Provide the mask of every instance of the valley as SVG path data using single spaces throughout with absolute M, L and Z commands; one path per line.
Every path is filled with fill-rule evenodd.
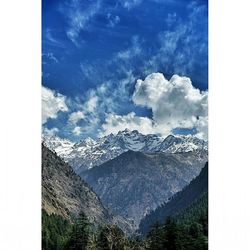
M 77 189 L 76 193 L 80 193 L 84 192 L 78 186 L 81 178 L 86 187 L 90 188 L 89 194 L 94 191 L 93 196 L 90 200 L 97 199 L 107 209 L 106 214 L 116 214 L 116 223 L 124 228 L 124 220 L 127 220 L 126 230 L 132 233 L 137 230 L 142 219 L 149 213 L 168 201 L 172 196 L 180 191 L 192 181 L 201 171 L 208 159 L 207 148 L 207 142 L 190 135 L 189 136 L 179 135 L 170 135 L 165 138 L 152 134 L 144 135 L 135 130 L 131 131 L 127 129 L 120 132 L 116 135 L 111 134 L 102 138 L 95 140 L 88 138 L 77 143 L 73 143 L 66 139 L 62 139 L 56 136 L 43 138 L 45 147 L 51 150 L 68 164 L 72 175 L 74 175 L 75 180 L 64 179 L 61 187 L 57 184 L 60 179 L 59 173 L 52 179 L 48 179 L 44 180 L 46 176 L 51 175 L 51 172 L 43 172 L 44 193 L 44 197 L 51 193 L 51 189 L 55 186 L 59 196 L 61 196 L 60 200 L 52 199 L 54 203 L 44 200 L 44 206 L 51 213 L 58 209 L 60 215 L 69 219 L 69 213 L 76 215 L 80 212 L 81 203 L 86 203 L 87 197 L 82 197 L 82 201 L 71 201 L 72 189 Z M 66 197 L 62 198 L 65 194 L 62 190 L 62 185 L 64 189 L 67 185 L 70 190 Z M 65 209 L 61 209 L 62 199 L 64 202 Z M 95 219 L 102 222 L 103 218 Z M 105 213 L 104 209 L 101 213 Z M 93 217 L 90 221 L 94 221 Z

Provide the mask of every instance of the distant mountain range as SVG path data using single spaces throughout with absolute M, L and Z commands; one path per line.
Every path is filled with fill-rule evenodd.
M 143 135 L 136 130 L 130 131 L 126 129 L 115 135 L 111 134 L 96 140 L 89 138 L 76 143 L 55 136 L 43 137 L 43 206 L 48 213 L 56 212 L 66 218 L 72 215 L 76 216 L 81 210 L 85 211 L 91 223 L 106 221 L 119 225 L 124 231 L 131 232 L 138 228 L 141 221 L 149 212 L 158 208 L 186 186 L 198 175 L 208 159 L 208 146 L 207 142 L 191 135 L 170 135 L 165 138 L 153 134 Z
M 184 189 L 173 196 L 170 201 L 158 207 L 158 208 L 147 215 L 142 219 L 139 227 L 139 231 L 143 234 L 148 233 L 152 225 L 158 222 L 162 224 L 165 222 L 166 218 L 170 216 L 179 218 L 180 220 L 184 220 L 192 216 L 192 220 L 194 220 L 194 217 L 201 216 L 202 210 L 206 210 L 205 212 L 207 215 L 208 201 L 208 162 L 205 166 L 199 175 L 187 185 Z
M 115 135 L 111 134 L 96 140 L 89 138 L 79 142 L 74 143 L 66 139 L 63 139 L 56 136 L 44 137 L 43 140 L 47 147 L 54 151 L 74 168 L 77 173 L 81 173 L 86 170 L 104 163 L 116 157 L 129 150 L 135 151 L 146 152 L 144 153 L 153 152 L 178 153 L 206 151 L 208 151 L 208 146 L 207 142 L 191 135 L 177 135 L 179 136 L 169 135 L 168 137 L 164 138 L 154 134 L 143 135 L 136 130 L 130 131 L 127 129 L 119 132 Z
M 49 214 L 56 214 L 61 216 L 64 218 L 73 221 L 82 211 L 86 215 L 88 219 L 93 225 L 97 226 L 109 223 L 119 225 L 125 232 L 130 233 L 135 230 L 133 224 L 119 216 L 114 216 L 103 206 L 101 201 L 94 191 L 90 188 L 88 184 L 81 179 L 73 170 L 72 168 L 53 152 L 47 148 L 43 143 L 42 146 L 42 208 Z
M 105 206 L 106 206 L 114 212 L 129 219 L 133 219 L 136 226 L 139 226 L 140 220 L 149 212 L 165 202 L 184 187 L 189 184 L 192 179 L 196 177 L 204 166 L 207 160 L 207 151 L 205 150 L 184 152 L 180 153 L 170 153 L 162 152 L 148 153 L 129 151 L 123 153 L 115 158 L 81 173 L 82 178 L 90 185 L 99 196 Z M 171 140 L 176 138 L 172 137 Z M 171 144 L 172 146 L 177 144 Z

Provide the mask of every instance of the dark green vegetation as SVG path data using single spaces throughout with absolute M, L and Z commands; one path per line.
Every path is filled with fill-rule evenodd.
M 207 180 L 207 166 L 201 171 L 200 175 L 196 178 L 180 192 L 173 196 L 169 202 L 149 214 L 141 224 L 140 230 L 142 225 L 146 226 L 146 231 L 141 230 L 144 237 L 130 236 L 123 225 L 125 220 L 122 218 L 112 216 L 104 207 L 98 197 L 84 181 L 72 171 L 71 167 L 63 161 L 54 153 L 43 146 L 42 184 L 43 192 L 42 233 L 42 249 L 45 250 L 110 250 L 159 250 L 163 249 L 184 250 L 200 250 L 207 249 L 207 243 L 208 229 L 207 225 L 208 211 Z
M 177 219 L 167 218 L 166 222 L 162 225 L 158 223 L 152 226 L 145 239 L 133 238 L 126 237 L 122 230 L 118 227 L 114 225 L 106 225 L 102 226 L 97 229 L 90 224 L 84 214 L 81 214 L 75 222 L 71 224 L 61 217 L 56 215 L 49 215 L 43 210 L 42 249 L 45 250 L 99 250 L 177 250 L 204 250 L 208 249 L 207 245 L 207 221 L 204 221 L 204 217 L 196 218 L 192 216 L 192 212 L 197 211 L 196 208 L 191 208 L 186 211 Z
M 173 214 L 173 217 L 168 217 L 165 219 L 165 223 L 161 223 L 157 222 L 152 225 L 146 237 L 149 243 L 149 248 L 146 248 L 151 250 L 155 249 L 160 250 L 204 250 L 208 249 L 208 194 L 206 191 L 202 196 L 186 208 Z
M 68 220 L 65 219 L 58 215 L 53 214 L 49 215 L 47 213 L 43 208 L 42 213 L 42 249 L 52 249 L 56 250 L 63 249 L 69 233 L 71 229 L 71 225 Z
M 90 224 L 86 216 L 82 212 L 79 216 L 73 223 L 71 223 L 60 216 L 52 214 L 53 215 L 48 215 L 43 209 L 42 214 L 42 250 L 86 250 L 84 249 L 92 250 L 108 250 L 110 249 L 115 250 L 146 249 L 140 247 L 145 243 L 139 240 L 129 240 L 125 235 L 121 229 L 114 225 L 104 225 L 97 228 L 92 224 Z
M 153 226 L 147 236 L 146 240 L 148 243 L 148 247 L 145 249 L 156 250 L 204 250 L 208 249 L 207 235 L 204 234 L 203 228 L 201 224 L 197 222 L 191 221 L 188 223 L 182 223 L 178 222 L 174 219 L 169 217 L 163 225 L 160 225 L 157 223 Z
M 204 214 L 207 214 L 208 201 L 207 197 L 208 187 L 208 162 L 205 166 L 199 175 L 195 179 L 191 181 L 189 185 L 187 186 L 181 191 L 175 195 L 166 203 L 159 207 L 154 211 L 153 211 L 144 218 L 142 220 L 140 224 L 140 232 L 145 235 L 149 230 L 151 225 L 157 221 L 163 224 L 167 217 L 171 216 L 179 218 L 184 221 L 186 217 L 190 214 L 189 218 L 190 217 L 197 216 L 204 216 Z

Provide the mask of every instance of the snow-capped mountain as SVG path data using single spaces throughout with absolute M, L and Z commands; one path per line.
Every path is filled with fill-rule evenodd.
M 45 143 L 46 146 L 50 149 L 56 152 L 58 156 L 59 156 L 65 159 L 70 155 L 73 149 L 74 143 L 67 139 L 61 138 L 57 136 L 53 135 L 54 136 L 46 136 L 44 135 L 42 139 Z
M 207 151 L 208 147 L 207 142 L 191 135 L 183 136 L 185 135 L 169 135 L 168 137 L 164 138 L 154 134 L 143 135 L 136 130 L 130 131 L 128 129 L 118 132 L 117 136 L 112 134 L 98 139 L 95 141 L 91 137 L 76 143 L 74 143 L 66 139 L 62 139 L 56 136 L 44 138 L 44 140 L 47 146 L 54 151 L 74 168 L 77 173 L 80 173 L 85 170 L 101 164 L 116 157 L 129 150 L 144 152 L 156 152 L 177 153 L 195 151 Z
M 207 142 L 196 137 L 191 135 L 185 135 L 187 136 L 181 135 L 176 136 L 170 135 L 169 136 L 165 138 L 161 144 L 157 148 L 156 146 L 155 151 L 159 151 L 171 153 L 177 153 L 194 151 L 201 150 L 208 150 L 208 144 Z

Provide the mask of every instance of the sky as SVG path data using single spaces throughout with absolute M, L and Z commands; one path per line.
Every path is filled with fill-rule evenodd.
M 69 0 L 64 1 L 54 0 L 42 0 L 42 111 L 43 133 L 49 135 L 56 134 L 61 137 L 76 141 L 89 137 L 95 138 L 118 132 L 127 128 L 132 130 L 136 129 L 143 134 L 155 133 L 164 136 L 181 133 L 186 134 L 191 133 L 202 139 L 207 139 L 207 131 L 208 69 L 208 2 L 201 0 L 192 1 L 184 0 Z

